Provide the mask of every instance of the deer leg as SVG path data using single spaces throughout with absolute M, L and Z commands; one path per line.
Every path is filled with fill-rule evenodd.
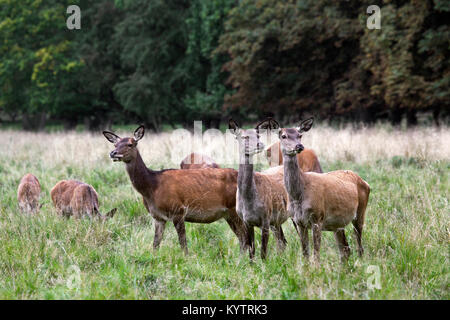
M 310 254 L 309 251 L 309 233 L 308 228 L 300 224 L 295 224 L 295 221 L 294 223 L 297 227 L 297 231 L 300 237 L 300 239 L 302 247 L 303 256 L 307 259 L 309 259 Z
M 279 227 L 279 231 L 281 242 L 282 240 L 283 250 L 284 250 L 287 244 L 287 241 L 284 234 L 282 227 L 282 225 L 280 225 Z
M 365 187 L 364 190 L 360 190 L 359 195 L 359 202 L 357 210 L 356 219 L 352 221 L 352 223 L 354 227 L 354 233 L 357 241 L 358 249 L 358 253 L 361 258 L 365 250 L 364 249 L 362 243 L 362 233 L 364 224 L 366 207 L 367 207 L 368 198 L 370 193 L 370 188 Z
M 291 218 L 291 220 L 297 233 L 301 239 L 300 228 L 295 221 Z
M 362 240 L 363 222 L 362 224 L 359 220 L 355 220 L 351 223 L 353 224 L 355 237 L 357 241 L 358 249 L 358 254 L 361 258 L 365 250 L 364 249 L 362 244 Z
M 158 249 L 163 237 L 164 230 L 165 230 L 166 221 L 154 219 L 155 225 L 155 232 L 153 246 L 154 250 L 156 250 Z
M 351 251 L 345 236 L 345 230 L 343 229 L 338 229 L 335 233 L 335 238 L 341 255 L 341 259 L 343 263 L 344 262 L 347 261 L 350 255 Z
M 247 234 L 249 249 L 249 256 L 252 261 L 254 259 L 255 251 L 254 232 L 254 227 L 252 226 L 247 225 Z
M 187 246 L 186 235 L 184 219 L 184 215 L 183 217 L 179 218 L 178 217 L 173 220 L 174 225 L 178 234 L 179 242 L 182 249 L 186 255 L 188 254 L 188 250 Z
M 248 238 L 246 234 L 246 229 L 243 223 L 237 215 L 235 212 L 235 217 L 229 216 L 226 220 L 228 224 L 239 240 L 240 248 L 240 253 L 244 252 L 249 244 L 248 243 Z
M 269 237 L 269 227 L 268 223 L 267 223 L 262 226 L 261 243 L 261 258 L 264 259 L 266 258 L 267 254 L 267 249 Z
M 312 227 L 313 242 L 314 248 L 314 259 L 317 264 L 321 263 L 320 262 L 320 252 L 322 225 L 318 223 L 314 223 Z
M 287 242 L 284 235 L 281 225 L 279 226 L 275 226 L 271 225 L 272 232 L 273 232 L 275 237 L 277 241 L 277 247 L 278 251 L 282 252 L 285 249 Z

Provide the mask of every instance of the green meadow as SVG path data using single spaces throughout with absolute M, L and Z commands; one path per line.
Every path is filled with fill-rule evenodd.
M 180 248 L 175 228 L 168 223 L 159 252 L 152 249 L 154 230 L 152 218 L 145 209 L 140 196 L 132 187 L 123 164 L 111 162 L 107 156 L 112 147 L 102 135 L 79 132 L 61 133 L 27 133 L 11 130 L 0 131 L 0 193 L 0 299 L 449 299 L 450 207 L 449 200 L 450 128 L 418 128 L 412 131 L 381 127 L 357 130 L 349 128 L 334 129 L 320 126 L 305 134 L 304 145 L 316 150 L 324 170 L 349 169 L 355 171 L 371 185 L 371 191 L 363 235 L 365 255 L 359 259 L 351 224 L 345 229 L 353 252 L 347 264 L 341 264 L 333 233 L 323 232 L 320 267 L 306 262 L 301 253 L 300 241 L 290 220 L 282 225 L 289 244 L 283 253 L 277 252 L 274 237 L 270 235 L 268 260 L 262 261 L 259 256 L 260 233 L 257 229 L 257 258 L 251 263 L 247 254 L 240 254 L 237 239 L 224 221 L 207 224 L 186 224 L 189 253 L 186 257 Z M 92 185 L 98 192 L 102 213 L 117 206 L 118 213 L 111 220 L 67 219 L 57 216 L 48 194 L 57 181 L 68 178 L 81 180 Z M 144 160 L 151 169 L 177 167 L 179 158 L 173 158 L 174 143 L 168 143 L 169 133 L 146 135 L 138 145 Z M 42 207 L 38 215 L 30 216 L 19 212 L 17 201 L 17 187 L 22 176 L 28 172 L 37 176 L 42 186 Z M 259 169 L 268 168 L 262 160 Z M 222 147 L 211 142 L 211 149 Z

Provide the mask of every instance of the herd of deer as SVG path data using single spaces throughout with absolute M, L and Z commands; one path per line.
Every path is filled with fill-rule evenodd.
M 348 259 L 350 251 L 343 228 L 351 222 L 354 228 L 359 255 L 364 254 L 361 240 L 365 213 L 370 191 L 369 185 L 360 177 L 350 170 L 340 170 L 324 173 L 313 150 L 304 148 L 301 142 L 302 134 L 312 127 L 313 119 L 304 120 L 297 128 L 283 128 L 273 119 L 269 118 L 261 122 L 253 129 L 242 130 L 235 121 L 229 120 L 229 127 L 239 142 L 239 169 L 220 168 L 211 158 L 200 154 L 190 154 L 181 162 L 180 169 L 152 170 L 146 167 L 137 148 L 138 141 L 142 139 L 145 131 L 143 126 L 138 127 L 132 137 L 121 138 L 112 132 L 104 131 L 103 136 L 116 147 L 110 154 L 112 161 L 123 161 L 133 186 L 142 196 L 145 207 L 154 219 L 155 231 L 153 246 L 156 250 L 160 245 L 167 221 L 172 221 L 176 229 L 181 247 L 187 253 L 185 222 L 210 223 L 224 218 L 239 240 L 241 251 L 248 250 L 251 260 L 255 254 L 254 226 L 261 228 L 261 258 L 266 257 L 270 229 L 274 233 L 279 251 L 283 251 L 287 243 L 281 226 L 290 217 L 300 238 L 304 257 L 309 258 L 309 229 L 312 229 L 314 259 L 318 264 L 322 230 L 334 232 L 342 260 Z M 92 186 L 76 180 L 64 180 L 57 183 L 51 190 L 52 201 L 59 215 L 79 217 L 86 215 L 105 219 L 114 215 L 116 208 L 103 215 L 99 212 L 98 195 Z M 18 190 L 19 207 L 25 212 L 36 213 L 39 209 L 40 184 L 35 176 L 28 174 L 22 178 Z M 252 157 L 266 149 L 260 139 L 262 130 L 279 130 L 279 141 L 267 149 L 267 156 L 272 167 L 262 172 L 255 172 Z

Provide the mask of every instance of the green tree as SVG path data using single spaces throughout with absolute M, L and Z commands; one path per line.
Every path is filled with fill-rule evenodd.
M 408 123 L 415 124 L 417 111 L 440 110 L 449 105 L 449 29 L 448 25 L 449 9 L 448 1 L 375 1 L 381 8 L 381 30 L 370 30 L 366 28 L 367 12 L 367 3 L 360 1 L 348 1 L 332 2 L 324 0 L 286 0 L 282 1 L 270 0 L 243 1 L 231 11 L 216 52 L 229 55 L 230 59 L 223 67 L 231 73 L 228 82 L 236 91 L 225 100 L 226 105 L 244 109 L 261 114 L 275 114 L 279 119 L 288 114 L 297 117 L 303 113 L 317 114 L 322 118 L 342 115 L 349 119 L 368 121 L 388 115 L 394 123 L 398 123 L 403 114 L 407 115 Z
M 335 95 L 334 85 L 348 72 L 348 68 L 358 50 L 358 37 L 362 32 L 361 23 L 355 23 L 356 13 L 338 2 L 320 1 L 289 1 L 263 0 L 253 1 L 243 0 L 240 5 L 231 11 L 229 19 L 226 23 L 226 32 L 221 38 L 217 52 L 230 55 L 231 60 L 225 64 L 225 69 L 231 73 L 228 81 L 236 91 L 233 95 L 227 98 L 226 105 L 244 108 L 258 113 L 274 114 L 279 118 L 285 118 L 288 113 L 296 118 L 303 112 L 311 112 L 325 116 L 336 110 L 336 105 L 331 98 Z
M 213 55 L 212 52 L 217 47 L 219 38 L 223 31 L 224 27 L 223 25 L 231 8 L 236 5 L 236 1 L 224 0 L 213 0 L 209 1 L 193 0 L 190 8 L 190 12 L 186 22 L 186 27 L 188 31 L 188 41 L 185 59 L 185 67 L 189 76 L 186 95 L 183 100 L 185 107 L 188 112 L 188 120 L 202 119 L 207 127 L 218 127 L 221 119 L 224 115 L 223 105 L 224 101 L 224 97 L 229 91 L 224 84 L 227 76 L 222 70 L 222 66 L 227 60 L 227 56 L 223 55 Z
M 72 106 L 78 108 L 75 90 L 76 86 L 73 80 L 82 69 L 83 62 L 72 55 L 74 48 L 71 39 L 73 35 L 66 29 L 65 15 L 67 6 L 59 1 L 51 1 L 27 0 L 19 2 L 10 0 L 0 0 L 0 37 L 2 41 L 0 45 L 0 86 L 2 93 L 0 100 L 0 107 L 8 113 L 17 113 L 21 115 L 25 129 L 37 129 L 42 128 L 48 115 Z
M 119 3 L 126 12 L 122 22 L 117 25 L 113 40 L 113 47 L 118 49 L 120 53 L 120 62 L 123 69 L 123 73 L 118 83 L 114 85 L 114 92 L 120 102 L 127 111 L 137 114 L 142 122 L 157 131 L 161 130 L 163 122 L 173 122 L 179 116 L 183 106 L 183 97 L 188 76 L 183 66 L 183 61 L 187 43 L 187 32 L 185 23 L 189 8 L 189 2 L 180 0 L 157 0 L 153 1 L 137 0 L 124 0 Z
M 391 3 L 382 6 L 382 30 L 366 30 L 361 40 L 361 46 L 363 53 L 361 60 L 361 67 L 369 72 L 371 76 L 370 93 L 371 97 L 381 97 L 386 105 L 394 123 L 399 122 L 402 114 L 406 113 L 409 124 L 416 124 L 415 112 L 428 110 L 450 104 L 450 68 L 449 59 L 450 29 L 448 25 L 449 11 L 448 2 L 440 1 L 402 1 Z
M 78 90 L 83 97 L 87 100 L 87 107 L 86 112 L 75 119 L 76 123 L 83 119 L 88 129 L 94 130 L 109 127 L 112 122 L 135 121 L 137 115 L 127 113 L 114 92 L 113 88 L 118 83 L 123 73 L 118 47 L 114 45 L 113 40 L 116 25 L 123 19 L 125 12 L 116 7 L 114 1 L 110 0 L 97 0 L 93 1 L 86 1 L 82 14 L 83 18 L 82 23 L 82 32 L 77 35 L 77 53 L 82 57 L 85 67 L 81 76 L 81 84 Z

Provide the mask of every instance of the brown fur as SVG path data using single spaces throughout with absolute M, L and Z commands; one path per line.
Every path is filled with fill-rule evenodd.
M 90 217 L 96 216 L 101 218 L 105 218 L 114 214 L 116 209 L 114 209 L 106 215 L 102 216 L 99 211 L 98 194 L 92 186 L 76 180 L 61 180 L 52 189 L 50 193 L 53 203 L 59 215 L 72 216 L 75 218 L 80 218 L 84 215 L 88 215 Z
M 157 173 L 157 184 L 145 193 L 152 198 L 153 206 L 164 212 L 164 215 L 172 221 L 175 215 L 183 214 L 186 209 L 185 221 L 189 222 L 206 223 L 210 223 L 229 215 L 228 210 L 235 207 L 235 199 L 237 172 L 233 169 L 192 169 L 188 172 L 177 170 L 168 170 Z M 208 181 L 207 185 L 204 181 Z
M 273 167 L 260 173 L 256 172 L 254 173 L 257 192 L 260 196 L 267 219 L 277 241 L 277 246 L 279 251 L 284 251 L 287 242 L 284 236 L 282 225 L 288 218 L 289 216 L 287 208 L 288 198 L 284 185 L 283 175 L 284 177 L 283 166 Z M 264 259 L 266 255 L 267 245 L 264 243 L 268 241 L 268 234 L 267 239 L 263 242 L 265 249 L 262 245 L 261 255 Z
M 277 240 L 277 246 L 280 251 L 284 250 L 286 243 L 282 228 L 282 224 L 287 220 L 288 214 L 286 206 L 287 202 L 287 195 L 284 187 L 283 178 L 283 166 L 272 168 L 260 173 L 254 171 L 253 156 L 263 151 L 264 145 L 259 138 L 260 131 L 271 127 L 271 123 L 269 119 L 261 122 L 253 129 L 241 129 L 234 119 L 229 119 L 229 128 L 236 137 L 239 143 L 239 156 L 238 187 L 236 198 L 236 210 L 246 225 L 250 248 L 249 253 L 251 260 L 255 255 L 254 227 L 261 227 L 261 258 L 265 259 L 267 252 L 267 248 L 269 237 L 269 228 L 272 229 Z
M 319 160 L 314 150 L 310 149 L 304 149 L 301 153 L 297 154 L 297 159 L 300 167 L 303 172 L 313 172 L 322 173 L 323 171 L 320 164 Z M 280 142 L 278 141 L 270 146 L 266 151 L 266 156 L 268 160 L 271 167 L 278 166 L 283 164 L 283 158 L 280 146 Z M 278 153 L 278 159 L 276 156 Z
M 135 138 L 121 138 L 111 132 L 105 131 L 103 133 L 107 139 L 115 145 L 115 150 L 110 153 L 112 160 L 125 162 L 127 171 L 134 187 L 143 197 L 144 205 L 155 220 L 155 235 L 153 247 L 158 248 L 162 239 L 167 221 L 172 221 L 177 231 L 181 247 L 187 254 L 187 246 L 184 222 L 209 223 L 224 218 L 239 239 L 242 251 L 246 246 L 246 232 L 242 221 L 237 215 L 235 210 L 237 171 L 232 169 L 216 169 L 210 168 L 185 170 L 179 169 L 156 171 L 151 170 L 146 167 L 137 148 L 137 141 L 144 136 L 144 127 L 139 127 L 135 132 Z
M 265 208 L 269 211 L 270 224 L 277 226 L 285 222 L 288 216 L 286 210 L 288 199 L 286 191 L 284 187 L 284 179 L 283 181 L 284 174 L 282 166 L 271 168 L 261 172 L 255 172 L 255 181 L 258 194 L 265 195 L 261 197 Z
M 215 168 L 220 168 L 220 166 L 216 163 L 215 163 L 213 159 L 205 155 L 200 154 L 196 153 L 191 153 L 182 160 L 180 164 L 180 168 L 183 169 L 194 169 Z
M 39 209 L 39 200 L 40 196 L 41 188 L 40 184 L 37 178 L 29 173 L 23 176 L 18 187 L 17 197 L 20 209 L 24 212 L 34 214 L 38 213 Z
M 303 172 L 300 168 L 297 160 L 294 156 L 296 152 L 301 152 L 303 148 L 301 141 L 301 133 L 310 130 L 312 123 L 312 118 L 301 123 L 299 128 L 280 129 L 280 138 L 284 161 L 284 172 L 285 184 L 289 197 L 289 209 L 299 229 L 304 255 L 309 257 L 308 238 L 308 228 L 313 230 L 314 255 L 317 262 L 319 261 L 319 253 L 322 230 L 334 232 L 342 258 L 346 260 L 351 253 L 346 239 L 344 229 L 351 221 L 354 227 L 358 245 L 358 250 L 360 257 L 363 253 L 363 248 L 361 240 L 364 218 L 370 192 L 370 187 L 364 180 L 355 173 L 349 170 L 340 170 L 322 174 L 309 172 Z

